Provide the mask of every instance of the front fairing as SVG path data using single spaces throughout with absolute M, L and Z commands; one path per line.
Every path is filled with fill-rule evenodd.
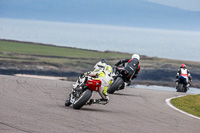
M 87 87 L 83 86 L 77 86 L 77 87 L 72 89 L 72 91 L 70 95 L 70 102 L 73 103 L 77 100 L 75 99 L 78 99 Z

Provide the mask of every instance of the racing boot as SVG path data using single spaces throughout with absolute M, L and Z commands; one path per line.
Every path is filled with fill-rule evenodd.
M 90 99 L 86 104 L 86 105 L 90 105 L 96 102 L 96 100 L 94 99 Z
M 108 103 L 108 99 L 96 99 L 95 103 L 99 104 L 103 104 L 104 105 Z
M 124 82 L 118 90 L 123 90 L 125 88 L 125 84 Z
M 86 105 L 97 104 L 103 104 L 104 105 L 108 103 L 108 99 L 90 99 L 86 104 Z
M 130 86 L 131 85 L 131 81 L 127 81 L 127 86 Z

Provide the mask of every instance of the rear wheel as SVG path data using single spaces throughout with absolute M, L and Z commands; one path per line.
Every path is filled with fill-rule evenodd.
M 109 94 L 112 94 L 122 86 L 124 82 L 122 78 L 120 77 L 118 77 L 107 91 Z
M 79 109 L 86 104 L 86 102 L 90 99 L 92 95 L 92 91 L 89 89 L 88 89 L 84 91 L 81 95 L 73 104 L 73 108 L 75 109 Z
M 177 88 L 177 92 L 183 92 L 183 84 L 179 84 Z
M 185 92 L 186 93 L 188 89 L 187 85 L 186 87 L 185 85 L 183 92 Z

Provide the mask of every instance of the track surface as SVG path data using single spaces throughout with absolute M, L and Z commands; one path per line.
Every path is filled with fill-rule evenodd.
M 96 105 L 86 106 L 79 110 L 75 110 L 71 107 L 65 107 L 64 103 L 71 90 L 72 82 L 53 80 L 31 78 L 8 76 L 0 75 L 0 133 L 98 133 L 102 132 L 109 133 L 200 133 L 200 120 L 185 115 L 169 107 L 165 102 L 166 98 L 182 95 L 182 93 L 162 91 L 128 88 L 113 95 L 109 95 L 111 101 L 106 105 Z M 93 93 L 95 97 L 99 97 L 97 93 Z

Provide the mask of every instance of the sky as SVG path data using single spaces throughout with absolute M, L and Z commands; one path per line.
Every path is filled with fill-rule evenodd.
M 38 20 L 51 21 L 68 22 L 75 23 L 98 24 L 108 25 L 133 27 L 146 28 L 169 29 L 181 30 L 185 30 L 200 31 L 200 0 L 0 0 L 0 18 L 12 18 L 19 19 Z

